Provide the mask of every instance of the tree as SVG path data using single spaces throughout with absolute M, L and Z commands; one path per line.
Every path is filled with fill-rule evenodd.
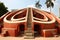
M 5 7 L 5 6 L 1 1 L 0 4 L 0 16 L 1 16 L 7 12 L 8 12 L 7 7 Z
M 39 3 L 41 1 L 39 0 L 38 0 L 35 5 L 35 7 L 40 8 L 43 6 Z
M 51 6 L 53 8 L 54 7 L 54 3 L 51 1 L 56 1 L 54 0 L 46 0 L 46 1 L 45 3 L 48 9 L 50 6 L 50 13 L 51 11 Z

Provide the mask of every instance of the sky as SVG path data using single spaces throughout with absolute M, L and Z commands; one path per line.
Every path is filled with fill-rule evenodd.
M 29 6 L 35 7 L 34 6 L 34 4 L 39 0 L 0 0 L 2 2 L 3 2 L 6 7 L 8 7 L 8 10 L 12 11 L 10 10 L 14 9 L 20 9 L 25 8 Z M 60 0 L 56 0 L 54 3 L 54 8 L 52 8 L 52 13 L 53 13 L 57 16 L 59 16 L 59 9 L 60 5 L 58 4 L 60 4 Z M 49 8 L 46 7 L 45 2 L 47 0 L 40 0 L 40 4 L 42 5 L 41 9 L 46 11 L 50 11 Z

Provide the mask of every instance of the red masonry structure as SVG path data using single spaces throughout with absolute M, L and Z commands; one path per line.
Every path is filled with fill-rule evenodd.
M 52 37 L 57 35 L 60 34 L 60 19 L 53 14 L 54 13 L 47 12 L 43 10 L 40 10 L 36 8 L 33 8 L 29 7 L 31 8 L 26 8 L 19 10 L 8 12 L 2 16 L 0 18 L 0 36 L 11 36 L 15 37 L 21 35 L 21 32 L 26 33 L 24 32 L 29 30 L 28 29 L 32 30 L 32 32 L 34 35 L 32 36 L 37 35 L 34 33 L 39 33 L 40 36 L 47 37 Z

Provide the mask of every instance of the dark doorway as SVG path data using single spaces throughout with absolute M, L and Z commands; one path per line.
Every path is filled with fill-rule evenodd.
M 39 32 L 40 28 L 39 24 L 34 24 L 34 36 L 37 37 L 41 34 Z
M 21 24 L 20 27 L 20 31 L 24 31 L 24 29 L 25 25 L 23 24 Z
M 19 27 L 20 31 L 20 36 L 23 36 L 24 35 L 25 25 L 24 24 L 20 24 L 20 29 Z

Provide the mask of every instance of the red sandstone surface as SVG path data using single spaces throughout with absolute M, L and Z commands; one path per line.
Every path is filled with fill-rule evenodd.
M 27 25 L 27 21 L 30 22 L 31 22 L 31 23 L 32 27 L 31 25 L 32 31 L 32 32 L 36 33 L 34 32 L 37 31 L 38 32 L 40 36 L 45 37 L 53 37 L 54 35 L 54 37 L 59 35 L 60 33 L 60 19 L 57 17 L 52 13 L 41 10 L 35 8 L 25 8 L 23 9 L 22 9 L 14 11 L 8 12 L 2 16 L 0 18 L 0 36 L 4 36 L 3 37 L 7 36 L 11 36 L 15 37 L 21 35 L 22 30 L 23 32 L 28 29 Z M 27 17 L 28 19 L 28 13 L 31 13 L 31 19 L 32 20 L 28 21 Z M 34 36 L 35 35 L 37 34 L 34 34 Z M 30 11 L 28 10 L 30 9 Z

